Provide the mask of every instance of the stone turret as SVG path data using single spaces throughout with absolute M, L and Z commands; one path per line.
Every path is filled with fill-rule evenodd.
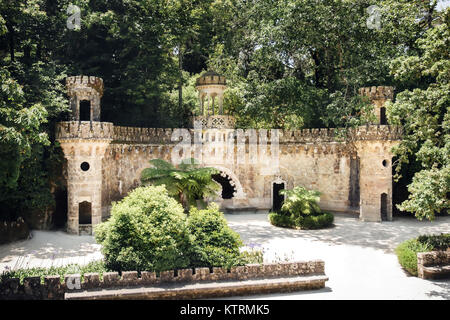
M 386 115 L 386 111 L 384 106 L 387 101 L 393 99 L 394 93 L 394 88 L 390 86 L 373 86 L 371 87 L 364 87 L 359 89 L 359 94 L 362 96 L 367 96 L 374 105 L 375 109 L 375 114 L 377 118 L 379 124 L 386 125 L 387 123 Z
M 355 144 L 360 160 L 360 166 L 359 170 L 360 180 L 360 219 L 364 221 L 373 221 L 392 220 L 392 147 L 398 144 L 401 134 L 399 128 L 393 127 L 389 129 L 389 133 L 382 138 L 378 138 L 368 131 L 375 131 L 375 126 L 370 126 L 365 129 L 361 127 L 356 134 L 358 138 Z M 383 131 L 383 128 L 388 128 L 386 117 L 385 104 L 388 100 L 392 100 L 394 95 L 394 88 L 387 86 L 374 86 L 359 89 L 360 95 L 367 96 L 374 105 L 375 109 L 375 114 L 378 120 L 378 124 L 383 125 L 376 128 L 377 132 Z
M 226 78 L 218 73 L 212 71 L 208 71 L 199 77 L 196 82 L 196 88 L 198 91 L 198 95 L 200 107 L 200 115 L 194 117 L 194 122 L 199 121 L 202 125 L 203 128 L 234 128 L 235 124 L 235 118 L 229 115 L 224 115 L 223 104 L 223 94 L 226 88 Z
M 107 147 L 113 139 L 114 134 L 113 123 L 100 122 L 100 99 L 103 93 L 103 79 L 89 76 L 67 77 L 66 82 L 72 110 L 72 121 L 58 123 L 56 129 L 56 138 L 63 150 L 67 163 L 68 215 L 67 232 L 77 234 L 91 234 L 93 226 L 102 221 L 101 197 L 102 187 L 102 161 Z M 89 102 L 85 106 L 81 105 L 83 101 Z M 83 118 L 83 112 L 88 118 Z M 83 107 L 88 108 L 83 111 Z
M 72 120 L 79 121 L 100 121 L 100 100 L 103 94 L 103 80 L 100 78 L 92 76 L 73 76 L 66 78 L 66 84 L 72 112 Z

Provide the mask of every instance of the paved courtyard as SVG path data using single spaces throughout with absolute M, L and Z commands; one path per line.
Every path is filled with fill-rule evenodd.
M 247 214 L 227 216 L 230 226 L 240 234 L 246 244 L 260 244 L 265 250 L 265 261 L 273 261 L 289 259 L 296 260 L 321 259 L 325 261 L 325 271 L 329 279 L 324 289 L 297 293 L 244 297 L 242 299 L 450 299 L 450 281 L 429 281 L 410 276 L 401 269 L 393 250 L 402 241 L 424 234 L 446 232 L 450 232 L 450 217 L 439 217 L 434 222 L 420 221 L 410 218 L 398 218 L 392 222 L 375 223 L 359 221 L 355 215 L 345 214 L 335 214 L 335 227 L 329 229 L 305 231 L 280 228 L 272 226 L 267 220 L 267 216 L 262 214 L 255 215 Z
M 420 234 L 450 232 L 450 217 L 438 217 L 435 222 L 419 221 L 409 218 L 397 218 L 394 222 L 372 223 L 359 221 L 353 214 L 335 214 L 335 228 L 307 231 L 278 228 L 270 225 L 265 214 L 237 214 L 226 216 L 230 226 L 240 234 L 247 245 L 264 248 L 266 261 L 321 259 L 325 261 L 326 274 L 330 279 L 326 284 L 326 288 L 317 291 L 244 297 L 242 299 L 450 299 L 450 281 L 429 281 L 409 276 L 400 268 L 393 250 L 402 241 L 415 237 Z M 13 268 L 58 266 L 73 263 L 85 264 L 91 261 L 101 259 L 100 247 L 91 236 L 80 236 L 70 235 L 60 231 L 34 231 L 32 239 L 0 246 L 0 272 L 6 267 Z

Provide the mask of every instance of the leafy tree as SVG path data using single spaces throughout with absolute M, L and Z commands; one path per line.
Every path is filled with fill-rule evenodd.
M 220 189 L 219 184 L 214 181 L 211 176 L 220 172 L 217 169 L 208 167 L 200 167 L 196 164 L 194 159 L 183 162 L 176 167 L 164 160 L 160 159 L 153 159 L 149 161 L 153 167 L 144 169 L 141 174 L 141 181 L 145 183 L 151 183 L 155 185 L 165 185 L 170 195 L 176 198 L 183 206 L 187 211 L 189 206 L 196 205 L 197 200 L 204 203 L 203 199 L 209 196 L 217 194 Z
M 418 219 L 425 219 L 433 220 L 437 212 L 448 212 L 449 204 L 448 196 L 450 188 L 450 93 L 450 57 L 448 49 L 450 42 L 450 9 L 447 9 L 442 22 L 427 30 L 423 37 L 415 41 L 421 55 L 401 57 L 392 62 L 392 73 L 399 81 L 420 83 L 423 87 L 404 91 L 398 94 L 395 103 L 388 104 L 387 111 L 389 121 L 394 124 L 402 125 L 404 133 L 401 144 L 393 150 L 399 159 L 396 168 L 396 179 L 400 178 L 400 173 L 403 166 L 409 163 L 412 158 L 421 164 L 421 170 L 415 173 L 412 183 L 408 187 L 410 194 L 408 199 L 398 206 L 401 210 L 414 213 Z

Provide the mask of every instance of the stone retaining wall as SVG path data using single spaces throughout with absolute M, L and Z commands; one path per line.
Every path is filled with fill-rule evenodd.
M 255 264 L 233 267 L 229 270 L 224 268 L 201 268 L 166 271 L 157 274 L 153 272 L 141 272 L 140 277 L 136 271 L 122 272 L 121 276 L 116 272 L 110 272 L 104 273 L 102 279 L 99 273 L 92 273 L 84 274 L 83 281 L 81 275 L 66 275 L 63 283 L 59 276 L 45 276 L 43 284 L 40 277 L 29 277 L 24 279 L 22 284 L 18 278 L 8 279 L 0 283 L 0 299 L 64 299 L 64 294 L 68 292 L 76 292 L 81 290 L 114 288 L 119 287 L 148 286 L 173 283 L 198 283 L 232 281 L 242 281 L 252 279 L 265 279 L 320 275 L 324 275 L 324 262 L 319 260 L 304 262 L 290 262 L 267 264 Z
M 425 279 L 432 279 L 450 277 L 450 248 L 446 251 L 437 251 L 417 253 L 417 257 L 418 277 Z

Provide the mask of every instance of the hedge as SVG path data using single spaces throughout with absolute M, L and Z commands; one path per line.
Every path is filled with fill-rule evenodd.
M 270 212 L 269 215 L 269 220 L 272 225 L 291 228 L 296 227 L 305 230 L 309 230 L 326 228 L 332 226 L 334 220 L 334 216 L 330 213 L 326 212 L 316 215 L 303 216 L 301 215 L 288 215 L 281 213 Z
M 422 235 L 416 238 L 405 241 L 398 245 L 395 251 L 397 255 L 400 265 L 412 275 L 417 276 L 417 253 L 422 252 L 427 252 L 437 250 L 445 250 L 450 247 L 450 234 L 441 234 L 439 235 Z

